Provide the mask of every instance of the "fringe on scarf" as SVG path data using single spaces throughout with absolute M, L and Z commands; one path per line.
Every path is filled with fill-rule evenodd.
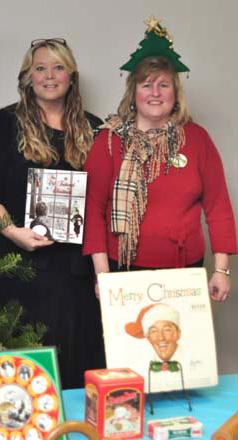
M 165 172 L 167 175 L 172 164 L 172 160 L 185 143 L 185 136 L 183 127 L 174 125 L 170 120 L 164 127 L 157 129 L 151 129 L 146 132 L 137 129 L 132 121 L 124 123 L 117 115 L 112 115 L 103 126 L 109 129 L 109 149 L 112 153 L 112 136 L 114 132 L 120 137 L 123 147 L 123 158 L 119 175 L 114 184 L 111 220 L 112 232 L 119 234 L 119 244 L 118 251 L 119 267 L 126 264 L 128 269 L 136 257 L 138 241 L 140 232 L 140 224 L 143 219 L 147 206 L 147 185 L 152 182 L 159 176 L 162 163 L 165 163 Z

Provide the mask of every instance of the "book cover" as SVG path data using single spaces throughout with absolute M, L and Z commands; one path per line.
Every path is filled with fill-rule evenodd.
M 107 368 L 131 368 L 145 378 L 145 392 L 155 392 L 177 390 L 183 389 L 183 381 L 185 389 L 196 388 L 216 385 L 218 381 L 216 352 L 213 325 L 206 273 L 205 268 L 190 268 L 186 269 L 172 269 L 109 273 L 99 274 L 98 278 Z
M 31 228 L 37 233 L 55 241 L 81 244 L 83 239 L 86 188 L 87 176 L 87 172 L 29 168 L 28 173 L 26 199 L 25 222 L 25 226 Z
M 41 348 L 4 351 L 0 352 L 0 431 L 2 440 L 44 440 L 52 429 L 64 420 L 64 413 L 62 404 L 61 391 L 55 347 L 43 347 Z

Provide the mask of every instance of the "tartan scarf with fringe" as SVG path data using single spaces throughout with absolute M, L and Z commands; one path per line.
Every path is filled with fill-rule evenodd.
M 174 125 L 172 120 L 161 128 L 153 129 L 144 132 L 136 128 L 134 121 L 128 121 L 123 123 L 119 116 L 115 115 L 110 115 L 103 127 L 109 128 L 109 148 L 111 152 L 111 142 L 112 134 L 115 133 L 120 137 L 123 148 L 123 158 L 120 170 L 119 175 L 114 184 L 112 209 L 111 216 L 111 228 L 113 233 L 119 234 L 119 247 L 118 251 L 119 261 L 119 266 L 126 264 L 128 269 L 136 256 L 140 225 L 146 210 L 147 204 L 147 185 L 155 180 L 159 176 L 160 172 L 161 163 L 165 163 L 165 173 L 167 174 L 172 164 L 171 160 L 175 157 L 179 150 L 184 145 L 185 137 L 183 127 L 178 125 Z

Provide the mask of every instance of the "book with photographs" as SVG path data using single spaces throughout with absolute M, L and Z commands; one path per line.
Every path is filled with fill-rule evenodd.
M 40 235 L 45 236 L 49 239 L 60 242 L 82 244 L 83 237 L 87 176 L 87 172 L 29 168 L 28 172 L 26 202 L 25 219 L 25 226 L 31 228 Z

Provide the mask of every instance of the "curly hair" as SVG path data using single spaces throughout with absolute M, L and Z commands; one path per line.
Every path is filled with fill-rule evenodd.
M 145 81 L 148 76 L 151 75 L 155 78 L 162 72 L 167 72 L 171 74 L 173 79 L 175 96 L 175 106 L 172 112 L 173 121 L 177 124 L 181 124 L 182 125 L 191 120 L 191 116 L 189 115 L 182 86 L 179 76 L 168 59 L 164 57 L 148 57 L 143 60 L 138 65 L 135 71 L 129 74 L 126 81 L 126 90 L 118 108 L 118 114 L 124 121 L 127 120 L 134 119 L 136 115 L 135 101 L 136 85 Z
M 22 152 L 25 158 L 34 162 L 39 162 L 46 166 L 59 161 L 59 156 L 57 152 L 51 144 L 50 136 L 50 132 L 46 127 L 42 118 L 44 111 L 39 105 L 31 84 L 31 76 L 34 53 L 41 47 L 46 47 L 64 66 L 70 77 L 70 85 L 65 97 L 65 104 L 63 120 L 63 125 L 65 137 L 64 159 L 75 169 L 80 169 L 85 161 L 87 154 L 91 147 L 93 140 L 93 132 L 91 127 L 85 116 L 82 105 L 82 101 L 79 89 L 79 75 L 76 62 L 71 49 L 66 45 L 61 44 L 55 41 L 47 40 L 28 49 L 23 61 L 18 78 L 18 91 L 20 95 L 20 99 L 16 109 L 16 113 L 19 125 L 19 151 Z

